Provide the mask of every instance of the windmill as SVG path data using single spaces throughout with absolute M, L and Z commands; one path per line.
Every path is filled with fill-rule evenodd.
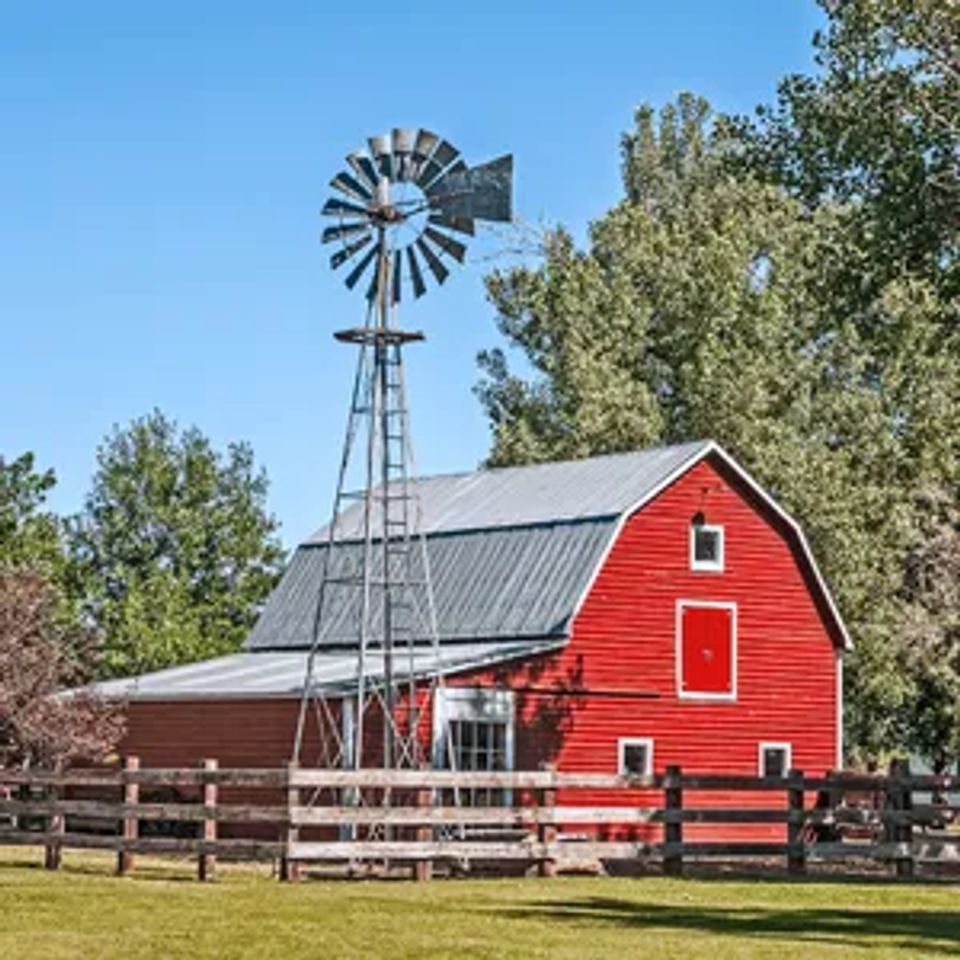
M 425 129 L 396 129 L 368 139 L 368 147 L 347 155 L 347 167 L 329 181 L 338 194 L 326 201 L 321 212 L 333 221 L 323 230 L 322 243 L 338 245 L 330 258 L 331 268 L 342 271 L 349 290 L 366 283 L 365 323 L 333 334 L 338 341 L 357 346 L 357 364 L 331 522 L 326 529 L 310 650 L 307 659 L 292 756 L 294 764 L 359 767 L 373 763 L 387 767 L 409 767 L 421 764 L 422 707 L 443 677 L 431 576 L 416 485 L 402 362 L 403 345 L 424 339 L 422 333 L 399 329 L 395 319 L 405 291 L 415 300 L 427 293 L 429 276 L 440 286 L 449 278 L 451 262 L 462 263 L 477 221 L 503 222 L 511 219 L 512 155 L 470 168 L 452 143 Z M 344 656 L 355 658 L 350 683 L 327 683 L 327 663 Z

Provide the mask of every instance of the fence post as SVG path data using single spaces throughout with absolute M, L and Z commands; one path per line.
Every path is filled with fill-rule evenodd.
M 677 846 L 675 852 L 666 852 L 663 859 L 663 872 L 669 876 L 680 876 L 683 871 L 683 857 L 679 847 L 683 842 L 683 823 L 681 818 L 683 807 L 683 791 L 681 786 L 682 768 L 678 765 L 671 765 L 666 767 L 664 780 L 665 818 L 664 838 L 665 844 Z
M 787 826 L 787 865 L 788 873 L 795 874 L 802 874 L 806 872 L 806 851 L 803 840 L 804 822 L 804 803 L 803 772 L 799 769 L 793 768 L 788 771 L 787 805 L 790 817 Z
M 896 810 L 904 817 L 903 821 L 895 824 L 894 834 L 898 843 L 906 845 L 907 853 L 902 856 L 898 855 L 895 862 L 896 876 L 905 878 L 913 876 L 915 871 L 913 852 L 913 824 L 912 811 L 913 807 L 912 792 L 909 782 L 911 774 L 909 760 L 896 760 L 891 765 L 891 775 L 907 782 L 894 787 L 897 797 Z
M 537 792 L 538 805 L 540 809 L 538 816 L 538 839 L 541 844 L 556 844 L 558 831 L 554 819 L 554 809 L 556 805 L 556 791 L 555 784 Z M 558 871 L 556 858 L 548 857 L 539 861 L 538 868 L 539 876 L 548 878 L 556 876 Z M 554 783 L 555 765 L 544 762 L 541 766 L 541 771 L 550 775 L 550 782 Z M 543 817 L 545 812 L 550 822 L 544 822 Z
M 210 881 L 215 879 L 216 867 L 216 854 L 202 847 L 198 857 L 198 881 Z M 216 842 L 218 833 L 217 814 L 215 809 L 212 815 L 205 815 L 202 825 L 202 834 L 201 839 L 204 844 Z M 205 808 L 216 808 L 219 797 L 218 784 L 213 781 L 203 781 L 201 799 Z M 216 771 L 218 767 L 218 761 L 214 759 L 204 759 L 201 767 L 205 771 Z
M 300 878 L 300 863 L 291 857 L 291 849 L 299 842 L 299 828 L 294 820 L 294 813 L 300 804 L 300 790 L 291 784 L 298 767 L 297 761 L 288 761 L 287 766 L 287 816 L 285 850 L 281 860 L 280 879 L 285 882 L 298 882 Z
M 420 882 L 431 880 L 433 873 L 433 862 L 429 859 L 420 859 L 415 862 L 413 868 L 413 879 Z M 424 788 L 421 784 L 416 793 L 416 805 L 418 809 L 429 809 L 432 805 L 432 791 L 428 788 Z M 425 843 L 432 842 L 433 832 L 432 826 L 425 824 L 419 824 L 416 829 L 416 838 L 418 842 Z M 430 768 L 425 764 L 420 768 L 425 770 Z
M 48 818 L 44 854 L 44 865 L 46 870 L 58 870 L 61 864 L 62 856 L 62 835 L 65 831 L 65 817 L 59 813 L 55 813 Z M 47 801 L 55 803 L 62 797 L 62 784 L 57 783 L 51 785 L 47 792 Z M 56 766 L 56 772 L 60 773 L 60 767 Z
M 138 837 L 138 820 L 136 815 L 131 816 L 125 815 L 121 822 L 121 846 L 118 852 L 117 861 L 117 875 L 124 875 L 133 870 L 135 863 L 134 852 L 126 847 L 127 842 L 135 842 Z M 122 802 L 126 806 L 138 804 L 139 800 L 139 784 L 128 781 L 126 777 L 122 775 Z M 125 756 L 123 767 L 123 774 L 137 771 L 140 765 L 138 756 Z

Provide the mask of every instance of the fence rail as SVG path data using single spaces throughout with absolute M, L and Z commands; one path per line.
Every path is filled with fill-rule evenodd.
M 960 804 L 950 802 L 950 794 L 960 794 L 960 777 L 913 775 L 900 763 L 886 775 L 835 774 L 810 777 L 795 769 L 782 778 L 684 772 L 675 766 L 653 777 L 552 771 L 474 772 L 423 770 L 220 769 L 213 759 L 196 768 L 145 769 L 131 756 L 120 768 L 53 771 L 0 771 L 0 844 L 43 844 L 47 868 L 56 869 L 66 848 L 114 850 L 119 874 L 135 869 L 135 854 L 194 855 L 201 880 L 214 877 L 218 858 L 280 861 L 282 878 L 296 879 L 303 863 L 372 861 L 411 865 L 415 877 L 426 879 L 436 863 L 529 864 L 547 877 L 572 864 L 659 860 L 667 873 L 679 873 L 686 861 L 704 858 L 782 858 L 791 872 L 803 872 L 810 862 L 865 859 L 889 864 L 899 876 L 912 875 L 917 863 L 960 863 L 960 833 L 949 827 L 960 816 Z M 503 806 L 471 806 L 467 801 L 474 790 L 502 791 Z M 593 793 L 592 802 L 577 802 L 584 791 Z M 736 836 L 745 829 L 764 836 Z

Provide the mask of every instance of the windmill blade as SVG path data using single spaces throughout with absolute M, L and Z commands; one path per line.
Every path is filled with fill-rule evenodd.
M 439 141 L 439 137 L 430 131 L 421 128 L 417 134 L 411 159 L 411 180 L 417 182 L 429 158 Z
M 417 134 L 413 150 L 413 154 L 417 159 L 424 160 L 428 158 L 433 152 L 439 142 L 440 138 L 435 134 L 430 131 L 424 129 L 420 129 Z
M 379 178 L 376 169 L 368 156 L 361 151 L 355 151 L 346 157 L 348 163 L 357 175 L 357 176 L 368 188 L 372 192 L 375 188 Z
M 402 285 L 401 281 L 402 269 L 402 255 L 400 250 L 394 251 L 392 275 L 392 301 L 394 305 L 401 301 L 401 289 Z
M 345 239 L 354 235 L 360 232 L 368 231 L 370 228 L 368 223 L 364 222 L 358 222 L 354 223 L 345 223 L 325 228 L 321 236 L 321 243 L 327 243 L 336 240 Z
M 355 241 L 349 244 L 331 256 L 330 261 L 331 268 L 335 270 L 348 260 L 368 243 L 369 243 L 372 237 L 372 233 L 367 233 L 366 235 Z
M 381 134 L 368 138 L 371 155 L 374 159 L 374 163 L 382 175 L 389 179 L 393 179 L 393 169 L 391 147 L 391 139 L 389 134 Z
M 414 290 L 415 299 L 423 296 L 426 290 L 419 264 L 412 244 L 406 247 L 409 270 Z
M 418 186 L 424 188 L 437 178 L 459 155 L 459 151 L 446 140 L 441 140 L 438 144 L 429 158 L 419 171 L 415 181 Z
M 462 158 L 444 170 L 431 181 L 424 186 L 424 192 L 429 196 L 439 188 L 450 177 L 454 178 L 458 175 L 461 175 L 468 171 L 468 166 Z
M 426 226 L 423 234 L 445 252 L 462 264 L 464 260 L 466 249 L 465 245 L 430 226 Z
M 331 198 L 326 201 L 321 211 L 322 215 L 358 216 L 366 218 L 370 215 L 367 208 L 346 201 L 342 201 L 336 198 Z
M 397 182 L 403 182 L 410 179 L 413 171 L 412 154 L 417 130 L 405 128 L 393 128 L 392 133 L 392 151 L 394 159 L 394 172 Z
M 372 193 L 357 180 L 349 174 L 345 172 L 339 172 L 330 182 L 330 186 L 348 195 L 361 200 L 368 201 L 372 199 Z
M 426 261 L 428 267 L 439 284 L 442 285 L 450 273 L 445 266 L 434 252 L 426 243 L 422 237 L 418 237 L 415 242 L 418 249 Z
M 373 246 L 363 257 L 346 277 L 345 282 L 346 286 L 350 289 L 354 287 L 379 251 L 379 243 Z M 377 275 L 375 270 L 374 276 Z

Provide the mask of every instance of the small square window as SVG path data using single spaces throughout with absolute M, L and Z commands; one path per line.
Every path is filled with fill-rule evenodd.
M 620 738 L 619 743 L 619 774 L 624 775 L 651 776 L 653 771 L 653 740 L 649 738 Z
M 694 524 L 691 528 L 691 539 L 690 544 L 691 566 L 692 570 L 722 572 L 724 568 L 724 530 L 722 526 L 714 526 L 702 524 Z
M 759 774 L 763 777 L 781 778 L 786 777 L 792 765 L 792 749 L 790 743 L 761 743 L 759 747 Z

